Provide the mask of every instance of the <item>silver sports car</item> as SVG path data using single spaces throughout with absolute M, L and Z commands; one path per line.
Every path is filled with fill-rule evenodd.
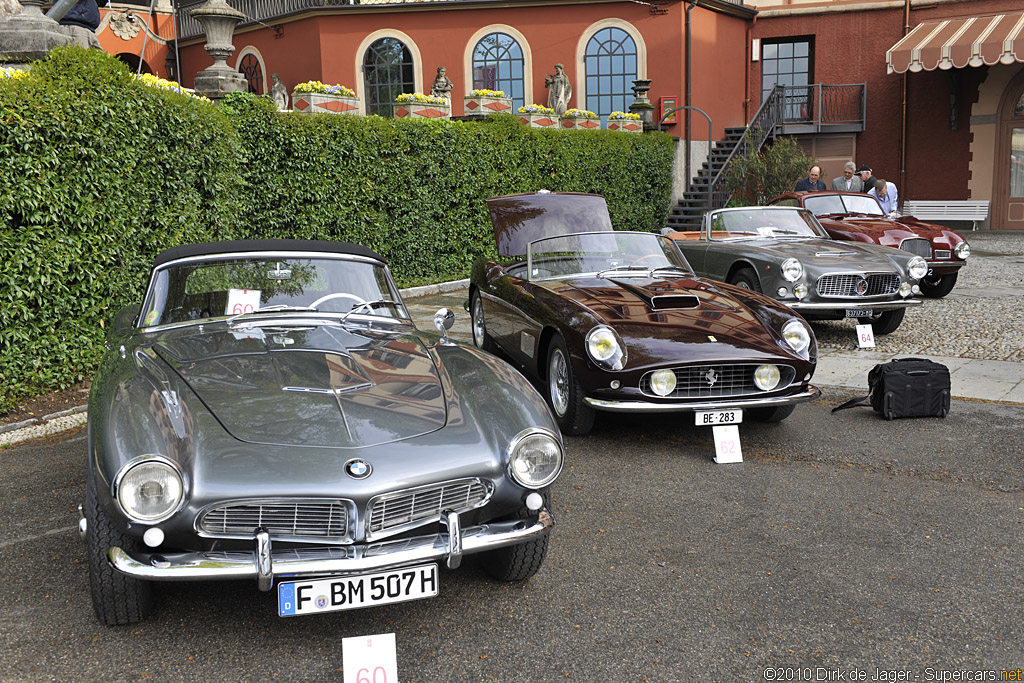
M 855 318 L 862 324 L 871 324 L 876 335 L 894 332 L 902 322 L 907 308 L 921 304 L 919 283 L 929 270 L 924 258 L 895 248 L 855 242 L 832 240 L 811 212 L 801 207 L 730 207 L 705 214 L 700 232 L 667 232 L 681 250 L 696 273 L 760 292 L 777 299 L 810 320 Z
M 345 243 L 264 240 L 190 245 L 170 249 L 157 256 L 142 304 L 123 309 L 109 329 L 106 353 L 90 394 L 87 487 L 80 528 L 87 542 L 93 604 L 99 620 L 109 625 L 136 622 L 151 612 L 153 581 L 197 581 L 250 578 L 262 592 L 276 587 L 279 615 L 298 616 L 437 596 L 441 578 L 437 563 L 456 569 L 464 555 L 479 553 L 483 567 L 499 580 L 521 580 L 533 575 L 543 563 L 552 522 L 547 490 L 562 469 L 563 447 L 558 428 L 540 395 L 511 366 L 474 348 L 455 345 L 446 337 L 454 316 L 444 308 L 434 317 L 439 335 L 416 330 L 383 260 L 369 249 Z

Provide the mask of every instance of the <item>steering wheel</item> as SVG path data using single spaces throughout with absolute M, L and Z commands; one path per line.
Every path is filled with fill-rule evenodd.
M 631 263 L 630 262 L 629 267 L 637 266 L 642 262 L 649 259 L 662 259 L 665 257 L 661 254 L 650 254 L 643 256 L 636 259 Z
M 357 295 L 341 292 L 336 292 L 323 296 L 309 304 L 309 308 L 316 308 L 321 304 L 327 301 L 337 298 L 346 298 L 354 300 L 357 306 L 367 304 L 368 302 Z

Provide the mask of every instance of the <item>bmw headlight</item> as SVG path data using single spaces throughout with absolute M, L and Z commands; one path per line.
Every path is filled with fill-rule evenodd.
M 784 325 L 782 332 L 783 338 L 792 349 L 799 354 L 806 357 L 806 354 L 811 342 L 811 334 L 805 325 L 801 322 L 797 320 L 792 320 Z
M 803 274 L 803 268 L 801 262 L 794 258 L 789 258 L 784 261 L 781 266 L 781 271 L 784 279 L 790 282 L 794 282 L 800 279 Z
M 671 370 L 663 369 L 650 374 L 650 387 L 652 392 L 657 395 L 662 397 L 670 395 L 676 389 L 677 381 L 675 372 Z
M 589 355 L 593 361 L 605 369 L 620 370 L 624 367 L 626 360 L 626 354 L 615 333 L 609 326 L 596 326 L 589 331 L 586 337 L 586 347 Z
M 960 259 L 967 259 L 970 255 L 970 245 L 965 241 L 960 243 L 954 247 L 953 251 L 955 256 Z
M 920 256 L 915 256 L 910 261 L 908 265 L 908 271 L 909 277 L 915 280 L 920 280 L 925 277 L 928 271 L 928 266 L 926 261 Z
M 151 522 L 160 520 L 175 511 L 182 500 L 184 487 L 182 478 L 178 470 L 166 459 L 154 457 L 148 457 L 128 464 L 118 475 L 116 481 L 117 500 L 127 516 L 138 521 Z
M 509 471 L 514 480 L 524 487 L 536 489 L 542 488 L 553 482 L 561 470 L 563 458 L 561 444 L 555 436 L 545 431 L 530 429 L 522 432 L 515 437 L 510 445 Z
M 778 386 L 781 378 L 781 374 L 777 366 L 767 364 L 759 366 L 755 371 L 754 376 L 754 381 L 757 387 L 764 391 L 769 391 Z

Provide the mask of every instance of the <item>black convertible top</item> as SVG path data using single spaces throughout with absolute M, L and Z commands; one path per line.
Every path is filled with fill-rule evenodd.
M 382 257 L 372 250 L 363 246 L 345 242 L 322 240 L 274 239 L 259 239 L 257 240 L 239 240 L 190 244 L 168 248 L 157 255 L 153 263 L 154 267 L 176 260 L 189 257 L 242 252 L 269 251 L 296 251 L 354 255 L 372 258 L 387 263 Z

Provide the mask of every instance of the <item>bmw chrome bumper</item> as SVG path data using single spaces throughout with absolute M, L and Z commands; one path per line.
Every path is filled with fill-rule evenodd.
M 812 400 L 820 396 L 820 389 L 809 384 L 807 390 L 795 395 L 774 397 L 724 398 L 720 400 L 669 404 L 655 403 L 643 401 L 622 401 L 598 399 L 590 397 L 584 399 L 586 403 L 595 409 L 612 412 L 623 412 L 646 413 L 696 411 L 743 408 L 775 407 Z
M 254 535 L 255 551 L 147 554 L 144 562 L 118 547 L 108 549 L 107 556 L 114 569 L 138 579 L 156 581 L 230 580 L 256 578 L 260 590 L 271 590 L 275 578 L 288 578 L 354 574 L 406 566 L 428 561 L 444 560 L 449 568 L 458 568 L 464 555 L 521 543 L 547 533 L 554 524 L 553 515 L 544 507 L 535 516 L 526 519 L 486 524 L 462 530 L 457 513 L 452 512 L 442 516 L 442 524 L 447 530 L 434 534 L 360 546 L 338 546 L 277 550 L 272 549 L 269 533 L 261 529 Z

